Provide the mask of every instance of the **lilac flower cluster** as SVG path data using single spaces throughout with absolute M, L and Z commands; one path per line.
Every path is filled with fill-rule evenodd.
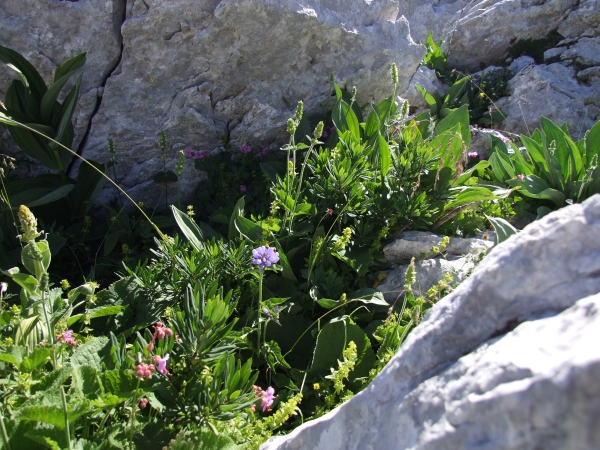
M 67 329 L 65 332 L 61 333 L 61 334 L 58 338 L 58 340 L 63 342 L 72 346 L 76 346 L 77 344 L 74 337 L 73 336 L 73 330 L 71 330 Z
M 194 151 L 188 148 L 187 147 L 184 151 L 184 156 L 187 158 L 201 159 L 210 157 L 210 152 L 208 151 Z
M 253 258 L 252 260 L 252 264 L 258 265 L 261 270 L 274 264 L 279 261 L 279 254 L 274 248 L 262 246 L 252 250 L 252 254 Z
M 279 323 L 279 313 L 280 307 L 277 305 L 273 307 L 274 312 L 272 315 L 268 308 L 263 308 L 263 314 L 265 314 L 269 320 L 273 320 L 277 323 Z
M 269 407 L 273 404 L 275 397 L 276 399 L 274 388 L 270 387 L 263 391 L 260 387 L 255 385 L 251 388 L 255 392 L 255 396 L 261 400 L 262 412 L 265 412 L 271 408 Z M 250 408 L 252 412 L 256 411 L 253 404 Z

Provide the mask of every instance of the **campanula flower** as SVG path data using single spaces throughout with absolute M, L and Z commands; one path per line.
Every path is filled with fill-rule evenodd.
M 274 248 L 262 246 L 252 250 L 252 254 L 253 258 L 252 260 L 252 264 L 258 265 L 260 269 L 264 269 L 265 267 L 269 267 L 279 261 L 279 254 Z

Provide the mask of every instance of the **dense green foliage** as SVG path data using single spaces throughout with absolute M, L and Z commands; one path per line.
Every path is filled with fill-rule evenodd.
M 356 92 L 344 92 L 331 80 L 335 101 L 325 120 L 313 124 L 304 116 L 301 102 L 287 124 L 290 140 L 279 152 L 256 152 L 246 145 L 240 153 L 203 154 L 181 153 L 173 171 L 169 169 L 165 134 L 158 137 L 164 165 L 153 180 L 165 186 L 165 201 L 170 204 L 169 183 L 177 183 L 186 157 L 195 159 L 195 167 L 206 172 L 208 179 L 194 206 L 171 205 L 172 218 L 150 218 L 153 209 L 138 205 L 145 219 L 130 218 L 121 202 L 103 206 L 107 223 L 81 233 L 94 235 L 94 239 L 68 237 L 123 264 L 116 281 L 93 270 L 82 285 L 72 289 L 69 284 L 80 276 L 57 264 L 56 250 L 66 243 L 39 230 L 36 217 L 47 212 L 3 187 L 3 220 L 18 216 L 21 231 L 10 257 L 0 260 L 4 282 L 0 286 L 0 438 L 7 449 L 210 448 L 255 449 L 272 435 L 287 432 L 302 422 L 321 416 L 362 389 L 387 363 L 428 309 L 454 288 L 451 275 L 424 293 L 413 290 L 416 263 L 409 261 L 405 283 L 388 303 L 376 288 L 381 279 L 376 273 L 388 266 L 382 259 L 382 248 L 390 234 L 405 230 L 430 230 L 442 234 L 467 234 L 495 226 L 499 242 L 517 231 L 507 222 L 515 210 L 544 212 L 588 197 L 599 190 L 597 159 L 600 123 L 575 144 L 566 131 L 543 118 L 542 130 L 522 139 L 526 157 L 514 143 L 493 138 L 494 153 L 488 161 L 468 157 L 474 101 L 466 89 L 468 78 L 458 80 L 442 103 L 431 93 L 436 109 L 410 118 L 408 104 L 396 105 L 397 70 L 392 66 L 393 93 L 364 112 L 355 102 Z M 24 128 L 12 110 L 2 108 L 0 120 L 15 129 Z M 67 230 L 90 225 L 90 216 L 74 216 Z M 22 60 L 7 52 L 29 78 L 36 77 Z M 450 239 L 445 236 L 432 253 L 441 256 Z M 435 50 L 429 59 L 443 66 L 444 56 Z M 117 163 L 113 142 L 109 143 L 110 167 Z M 165 224 L 177 227 L 165 235 Z M 27 82 L 20 87 L 30 97 Z

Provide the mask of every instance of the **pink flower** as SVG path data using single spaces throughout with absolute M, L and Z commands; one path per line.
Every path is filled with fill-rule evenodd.
M 72 335 L 73 335 L 73 331 L 68 329 L 66 331 L 61 334 L 58 338 L 58 340 L 63 342 L 72 346 L 76 346 L 77 344 L 75 340 Z
M 240 152 L 243 153 L 250 153 L 251 151 L 251 147 L 247 145 L 240 147 Z
M 194 153 L 191 149 L 187 148 L 184 150 L 184 154 L 186 158 L 190 158 L 192 157 Z
M 520 175 L 516 175 L 516 178 L 522 181 L 524 181 L 524 175 L 522 174 L 518 174 Z
M 254 413 L 256 410 L 255 405 L 252 405 L 249 407 L 250 411 Z
M 210 157 L 210 152 L 208 151 L 204 151 L 203 153 L 202 151 L 202 156 L 203 158 L 207 158 Z
M 246 192 L 247 188 L 245 185 L 240 185 L 240 191 L 242 192 Z
M 153 362 L 157 365 L 157 371 L 160 373 L 164 375 L 170 375 L 170 374 L 166 369 L 167 360 L 169 359 L 169 355 L 167 354 L 162 358 L 158 355 L 154 355 L 152 358 Z
M 262 155 L 267 155 L 269 150 L 268 148 L 263 148 L 262 151 Z
M 467 156 L 470 158 L 476 158 L 478 157 L 478 153 L 476 152 L 468 152 Z
M 194 153 L 194 159 L 202 159 L 203 157 L 202 152 L 198 151 L 197 151 L 195 152 Z
M 148 403 L 148 399 L 147 398 L 143 398 L 139 400 L 139 405 L 141 409 L 145 409 L 146 408 Z
M 268 387 L 266 390 L 261 392 L 261 397 L 262 411 L 265 412 L 272 405 L 275 398 L 274 391 L 273 387 Z
M 152 375 L 152 373 L 155 369 L 155 366 L 152 364 L 148 364 L 142 363 L 138 365 L 137 364 L 136 371 L 137 376 L 143 379 L 144 378 L 150 379 Z

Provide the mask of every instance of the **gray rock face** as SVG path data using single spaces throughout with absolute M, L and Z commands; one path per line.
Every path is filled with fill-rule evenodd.
M 447 40 L 449 64 L 453 67 L 475 71 L 490 65 L 501 63 L 506 57 L 509 46 L 516 40 L 535 39 L 545 36 L 552 30 L 557 28 L 567 16 L 577 2 L 573 0 L 553 0 L 549 1 L 537 0 L 522 1 L 512 0 L 498 2 L 489 0 L 485 0 L 474 3 L 470 3 L 456 14 L 444 27 L 444 36 L 453 36 Z
M 409 102 L 411 112 L 419 112 L 429 108 L 426 101 L 417 89 L 416 86 L 422 86 L 427 92 L 431 92 L 435 91 L 439 92 L 442 97 L 446 95 L 449 87 L 438 79 L 434 70 L 423 66 L 420 66 L 411 78 L 409 83 L 405 90 L 398 95 L 403 99 Z
M 600 90 L 600 85 L 592 79 L 590 85 L 580 84 L 577 80 L 575 70 L 558 63 L 547 65 L 530 66 L 526 68 L 509 81 L 510 96 L 502 98 L 495 102 L 498 108 L 509 115 L 497 128 L 519 134 L 529 135 L 538 127 L 542 115 L 559 124 L 567 122 L 571 135 L 578 139 L 600 119 L 600 111 L 598 97 Z
M 399 237 L 392 242 L 386 245 L 383 250 L 386 260 L 393 263 L 409 260 L 413 257 L 419 258 L 422 253 L 428 256 L 434 256 L 431 252 L 431 248 L 435 246 L 439 246 L 442 237 L 429 232 L 415 231 L 407 231 L 402 233 Z M 487 239 L 465 238 L 459 238 L 455 237 L 451 238 L 449 243 L 444 250 L 445 254 L 459 256 L 478 253 L 482 250 L 487 250 L 493 246 L 493 232 L 489 232 Z
M 120 25 L 124 18 L 125 8 L 125 0 L 81 0 L 77 2 L 68 2 L 53 0 L 2 0 L 0 8 L 0 44 L 18 51 L 35 66 L 49 85 L 53 80 L 53 75 L 57 65 L 82 52 L 87 52 L 87 61 L 82 70 L 83 76 L 78 107 L 74 116 L 75 134 L 74 145 L 76 149 L 86 131 L 103 84 L 118 62 L 121 49 Z M 0 68 L 0 98 L 3 98 L 12 79 L 16 77 L 16 73 L 2 64 Z M 10 148 L 8 142 L 13 142 L 8 139 L 2 139 L 2 145 Z M 66 86 L 63 92 L 67 93 L 71 86 Z M 8 137 L 9 132 L 5 131 L 4 138 Z
M 597 0 L 580 0 L 576 9 L 569 14 L 565 21 L 560 24 L 557 31 L 565 38 L 573 38 L 581 36 L 586 36 L 591 37 L 600 35 L 600 7 Z
M 420 260 L 415 262 L 416 280 L 412 287 L 415 296 L 424 295 L 433 286 L 443 279 L 445 274 L 451 274 L 453 282 L 459 282 L 463 281 L 475 265 L 474 255 L 459 258 L 451 257 L 447 259 L 441 258 Z M 391 303 L 404 294 L 404 288 L 408 264 L 398 266 L 387 272 L 387 277 L 382 283 L 377 286 L 377 290 L 383 293 L 385 300 Z
M 90 137 L 84 155 L 93 159 L 104 155 L 107 137 L 112 137 L 119 148 L 119 178 L 127 176 L 123 186 L 131 187 L 147 180 L 131 176 L 132 167 L 152 163 L 148 161 L 159 156 L 156 142 L 159 131 L 164 130 L 174 151 L 188 146 L 196 150 L 211 150 L 221 147 L 224 136 L 233 148 L 248 144 L 265 144 L 287 140 L 285 123 L 293 114 L 298 101 L 302 100 L 307 114 L 323 113 L 331 106 L 329 76 L 333 74 L 338 84 L 349 89 L 356 85 L 359 95 L 357 100 L 361 105 L 389 96 L 392 89 L 390 64 L 397 61 L 401 88 L 406 85 L 425 53 L 425 47 L 411 41 L 408 23 L 399 13 L 398 3 L 391 0 L 347 3 L 339 0 L 314 0 L 302 2 L 273 0 L 184 0 L 176 2 L 166 0 L 132 1 L 128 8 L 127 18 L 122 27 L 124 50 L 121 65 L 107 82 L 101 106 L 93 121 Z M 195 182 L 191 177 L 182 179 L 185 184 Z
M 534 223 L 492 250 L 466 281 L 431 309 L 381 374 L 363 391 L 348 402 L 321 418 L 303 425 L 288 436 L 272 439 L 263 446 L 264 450 L 409 448 L 414 449 L 590 449 L 600 447 L 600 430 L 596 425 L 600 405 L 597 400 L 600 390 L 600 350 L 597 344 L 600 334 L 600 254 L 600 194 L 583 203 L 559 210 Z

